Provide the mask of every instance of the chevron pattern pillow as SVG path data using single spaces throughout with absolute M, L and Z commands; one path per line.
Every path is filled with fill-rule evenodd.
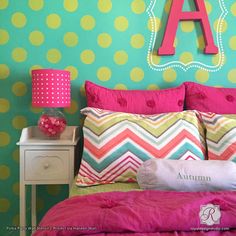
M 81 186 L 85 186 L 118 182 L 136 182 L 136 174 L 138 169 L 143 162 L 151 158 L 175 159 L 190 160 L 203 160 L 205 156 L 204 131 L 202 125 L 198 119 L 195 111 L 188 111 L 168 113 L 153 115 L 141 115 L 128 113 L 116 112 L 94 108 L 86 108 L 81 111 L 86 117 L 83 128 L 84 138 L 84 146 L 83 155 L 77 179 L 77 185 Z
M 200 112 L 206 131 L 206 142 L 208 151 L 207 155 L 209 160 L 231 160 L 235 162 L 236 162 L 236 115 L 222 115 L 214 113 L 206 113 Z

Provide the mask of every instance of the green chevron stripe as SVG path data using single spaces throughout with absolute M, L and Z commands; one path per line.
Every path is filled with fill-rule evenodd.
M 147 118 L 144 122 L 143 118 L 138 119 L 134 118 L 136 116 L 131 115 L 129 116 L 113 118 L 114 119 L 109 120 L 100 126 L 96 123 L 95 124 L 96 120 L 92 120 L 88 119 L 85 120 L 84 127 L 88 129 L 92 132 L 98 136 L 102 135 L 105 132 L 110 128 L 123 122 L 127 122 L 128 124 L 133 123 L 137 125 L 142 129 L 146 131 L 157 138 L 159 136 L 174 126 L 177 122 L 182 121 L 188 122 L 188 123 L 197 128 L 202 136 L 204 135 L 204 132 L 198 121 L 195 116 L 184 116 L 178 117 L 179 115 L 177 112 L 178 116 L 174 116 L 169 120 L 164 120 L 159 124 L 149 124 L 149 120 Z

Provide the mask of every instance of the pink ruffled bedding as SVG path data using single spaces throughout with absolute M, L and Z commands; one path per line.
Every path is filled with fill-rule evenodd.
M 177 236 L 214 235 L 222 235 L 227 236 L 232 235 L 236 235 L 236 192 L 231 191 L 211 192 L 189 192 L 155 191 L 148 191 L 113 192 L 92 194 L 85 196 L 78 196 L 70 198 L 56 205 L 48 211 L 37 228 L 34 236 L 42 235 L 45 236 L 68 236 L 83 235 L 110 236 L 115 235 L 156 236 L 160 235 L 166 236 L 173 235 Z

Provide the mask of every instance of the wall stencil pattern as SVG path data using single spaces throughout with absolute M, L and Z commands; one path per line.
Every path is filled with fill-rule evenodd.
M 157 0 L 153 11 L 155 15 L 150 17 L 148 10 L 152 0 L 25 0 L 0 0 L 0 220 L 0 235 L 17 235 L 16 231 L 11 231 L 7 226 L 17 226 L 19 222 L 19 150 L 16 143 L 19 139 L 22 128 L 36 124 L 42 110 L 31 107 L 31 69 L 46 68 L 66 69 L 71 72 L 72 98 L 71 107 L 64 109 L 69 125 L 78 125 L 80 121 L 79 110 L 86 105 L 83 85 L 85 80 L 90 80 L 101 85 L 111 88 L 126 89 L 159 89 L 176 86 L 185 81 L 193 81 L 212 86 L 236 87 L 236 0 L 230 1 L 204 0 L 215 40 L 220 18 L 219 12 L 220 8 L 219 3 L 223 2 L 228 13 L 221 21 L 222 53 L 213 56 L 203 54 L 204 41 L 198 24 L 191 22 L 181 22 L 178 27 L 175 43 L 176 47 L 176 53 L 171 59 L 177 60 L 186 65 L 195 60 L 214 67 L 213 69 L 191 67 L 183 69 L 177 66 L 159 67 L 167 63 L 168 57 L 157 55 L 157 50 L 162 38 L 157 35 L 163 34 L 170 6 L 171 0 Z M 38 191 L 38 197 L 37 206 L 40 219 L 47 209 L 57 202 L 67 197 L 67 186 L 39 186 Z M 193 9 L 193 0 L 186 0 L 185 10 Z M 153 34 L 158 36 L 154 43 L 150 41 Z
M 205 26 L 200 23 L 201 22 L 196 20 L 186 21 L 180 21 L 179 25 L 181 29 L 181 33 L 176 34 L 174 45 L 177 52 L 172 56 L 159 56 L 158 52 L 164 40 L 164 35 L 167 31 L 168 18 L 172 11 L 176 12 L 175 8 L 171 11 L 170 2 L 152 0 L 147 8 L 147 12 L 151 20 L 152 30 L 148 54 L 148 62 L 151 68 L 157 71 L 161 71 L 173 67 L 179 67 L 185 71 L 191 68 L 196 68 L 212 72 L 216 72 L 221 69 L 224 63 L 224 58 L 225 56 L 222 38 L 224 20 L 228 13 L 228 11 L 225 6 L 224 0 L 220 0 L 212 5 L 208 1 L 205 7 L 206 7 L 206 11 L 210 25 L 210 31 L 204 34 L 208 34 L 204 37 L 203 30 Z M 214 31 L 215 41 L 213 38 L 215 44 L 218 49 L 218 53 L 210 56 L 204 52 L 206 46 L 205 37 L 212 33 Z M 197 0 L 190 1 L 184 1 L 185 9 L 183 6 L 183 12 L 192 12 L 191 15 L 196 12 Z M 162 27 L 155 31 L 154 29 L 158 27 L 155 19 L 162 19 L 158 25 L 162 24 Z M 154 57 L 158 56 L 163 60 L 155 64 Z M 188 42 L 188 44 L 182 45 L 182 37 L 186 37 L 183 41 Z M 189 5 L 187 10 L 185 5 Z M 212 59 L 218 57 L 215 61 Z M 214 26 L 211 30 L 211 25 Z M 163 12 L 159 9 L 165 10 Z M 168 45 L 167 49 L 171 47 Z

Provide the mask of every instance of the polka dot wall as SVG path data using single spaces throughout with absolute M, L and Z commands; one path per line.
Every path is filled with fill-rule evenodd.
M 151 34 L 155 33 L 158 37 L 151 51 L 152 63 L 159 66 L 169 60 L 178 60 L 186 64 L 198 59 L 203 63 L 215 65 L 220 61 L 220 55 L 206 55 L 202 53 L 204 43 L 201 28 L 197 23 L 189 22 L 180 22 L 175 40 L 176 52 L 175 57 L 168 56 L 164 57 L 157 56 L 156 52 L 165 28 L 167 18 L 170 8 L 171 0 L 160 0 L 157 6 L 153 8 L 155 15 L 151 18 L 147 11 L 151 0 L 47 0 L 0 0 L 0 220 L 0 235 L 19 235 L 7 230 L 6 226 L 19 225 L 19 150 L 15 143 L 19 140 L 22 128 L 36 124 L 42 109 L 31 107 L 31 70 L 37 68 L 48 68 L 65 69 L 71 71 L 72 98 L 71 107 L 64 109 L 69 125 L 78 125 L 80 121 L 79 110 L 85 106 L 84 81 L 89 80 L 107 87 L 119 89 L 158 89 L 176 86 L 187 80 L 213 86 L 236 87 L 236 33 L 234 27 L 236 23 L 236 1 L 219 1 L 205 0 L 206 7 L 214 38 L 219 29 L 220 2 L 223 2 L 228 13 L 220 24 L 224 60 L 220 69 L 214 72 L 198 68 L 191 68 L 186 71 L 178 67 L 168 67 L 160 71 L 151 68 L 147 58 L 150 47 Z M 47 209 L 67 196 L 67 186 L 43 186 L 38 188 L 38 197 L 37 206 L 39 219 Z M 190 1 L 186 1 L 185 8 L 193 9 L 193 5 L 188 6 Z

